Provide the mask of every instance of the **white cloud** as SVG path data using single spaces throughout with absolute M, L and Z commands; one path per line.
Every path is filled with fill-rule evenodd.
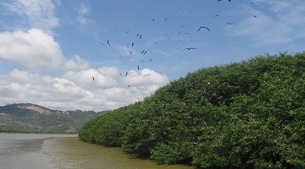
M 16 13 L 20 25 L 14 25 L 14 30 L 18 29 L 26 23 L 28 30 L 24 31 L 16 31 L 0 32 L 0 63 L 5 64 L 9 63 L 18 67 L 5 74 L 0 74 L 0 105 L 15 103 L 33 103 L 48 107 L 55 109 L 65 110 L 69 109 L 94 110 L 98 111 L 117 108 L 141 100 L 145 97 L 150 95 L 160 87 L 168 83 L 168 79 L 166 75 L 158 73 L 150 69 L 134 70 L 129 72 L 129 76 L 119 76 L 122 71 L 115 67 L 110 67 L 90 68 L 90 62 L 77 55 L 70 59 L 65 58 L 58 43 L 53 37 L 52 29 L 59 26 L 59 20 L 55 14 L 55 5 L 61 3 L 57 0 L 11 0 L 2 4 L 6 9 L 7 15 L 11 15 L 10 17 L 16 19 Z M 90 13 L 90 5 L 85 4 L 81 4 L 77 14 L 73 15 L 80 27 L 89 28 L 96 25 L 93 21 L 89 19 Z M 140 52 L 120 46 L 116 48 L 127 55 L 131 50 L 133 54 Z M 46 71 L 38 71 L 47 69 L 56 70 L 56 74 L 48 75 L 42 73 L 51 73 Z M 112 47 L 117 47 L 114 43 Z M 90 33 L 94 32 L 91 28 Z
M 115 67 L 100 67 L 102 68 L 98 68 L 98 72 L 99 72 L 104 75 L 107 76 L 111 76 L 115 77 L 115 76 L 119 75 L 119 70 Z
M 33 27 L 41 29 L 49 30 L 59 25 L 59 19 L 56 17 L 55 12 L 55 6 L 52 0 L 15 0 L 8 3 L 8 2 L 4 4 L 7 10 L 13 12 L 23 19 L 20 20 L 26 20 L 30 27 Z
M 130 71 L 129 72 L 127 76 L 125 76 L 124 80 L 126 84 L 133 86 L 151 85 L 152 84 L 160 85 L 161 86 L 167 84 L 169 80 L 168 79 L 166 75 L 162 75 L 152 70 L 148 69 L 145 68 L 145 69 L 138 71 L 134 70 Z
M 81 70 L 88 69 L 90 66 L 89 62 L 86 60 L 81 59 L 79 55 L 75 55 L 77 56 L 74 56 L 74 58 L 69 60 L 64 63 L 64 69 L 67 70 Z
M 75 109 L 100 111 L 113 109 L 139 101 L 150 95 L 160 87 L 168 83 L 166 75 L 161 75 L 153 71 L 154 70 L 145 69 L 129 78 L 134 80 L 133 85 L 128 86 L 124 84 L 124 80 L 114 80 L 120 78 L 126 78 L 117 75 L 118 71 L 115 67 L 102 67 L 97 70 L 93 69 L 84 70 L 77 72 L 68 71 L 66 74 L 60 77 L 55 77 L 44 75 L 37 73 L 31 73 L 15 69 L 6 75 L 0 75 L 0 91 L 1 95 L 0 100 L 0 105 L 15 103 L 33 103 L 59 110 L 75 110 Z M 92 81 L 91 75 L 95 75 L 96 79 Z M 101 73 L 102 72 L 108 75 L 108 76 Z M 154 80 L 153 78 L 158 78 Z
M 94 69 L 87 69 L 89 70 L 75 71 L 67 71 L 63 77 L 81 85 L 82 86 L 86 86 L 90 88 L 108 88 L 113 86 L 116 84 L 116 80 L 110 76 L 105 75 L 101 73 Z
M 58 44 L 53 38 L 52 36 L 46 33 L 39 29 L 33 28 L 25 32 L 20 31 L 14 32 L 4 32 L 0 33 L 0 58 L 6 61 L 17 65 L 24 68 L 27 68 L 36 70 L 41 68 L 48 69 L 54 69 L 58 68 L 62 65 L 64 58 L 61 52 L 60 46 Z

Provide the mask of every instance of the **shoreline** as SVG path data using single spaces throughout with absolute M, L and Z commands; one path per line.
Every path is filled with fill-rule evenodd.
M 78 137 L 74 136 L 75 137 L 67 137 L 47 139 L 43 142 L 42 147 L 42 152 L 46 153 L 50 158 L 52 163 L 56 168 L 75 169 L 134 169 L 138 168 L 139 169 L 143 168 L 148 169 L 194 169 L 190 166 L 176 165 L 159 165 L 155 162 L 151 160 L 146 160 L 135 158 L 134 156 L 125 153 L 119 148 L 104 147 L 104 146 L 87 143 L 80 141 Z

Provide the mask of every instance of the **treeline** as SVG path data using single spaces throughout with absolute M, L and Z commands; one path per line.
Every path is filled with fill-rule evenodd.
M 107 146 L 121 146 L 125 152 L 136 154 L 140 157 L 151 158 L 162 164 L 174 164 L 178 163 L 189 164 L 201 168 L 245 168 L 250 169 L 277 168 L 281 169 L 286 168 L 305 168 L 305 53 L 290 54 L 281 53 L 273 56 L 269 55 L 259 56 L 246 61 L 220 66 L 205 68 L 189 74 L 185 77 L 172 82 L 156 91 L 153 95 L 140 102 L 120 108 L 93 119 L 83 125 L 80 130 L 79 136 L 81 140 L 92 143 L 101 144 Z

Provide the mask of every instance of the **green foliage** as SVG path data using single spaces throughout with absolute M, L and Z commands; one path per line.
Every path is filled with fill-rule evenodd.
M 85 141 L 111 146 L 119 146 L 129 153 L 134 153 L 140 156 L 153 159 L 163 164 L 172 164 L 179 163 L 190 164 L 200 168 L 243 168 L 247 169 L 280 168 L 294 169 L 305 168 L 305 57 L 305 53 L 299 53 L 292 55 L 281 53 L 276 56 L 265 55 L 256 57 L 249 60 L 238 63 L 201 69 L 189 74 L 185 77 L 172 82 L 156 91 L 153 95 L 140 102 L 118 109 L 89 121 L 80 129 L 80 138 Z

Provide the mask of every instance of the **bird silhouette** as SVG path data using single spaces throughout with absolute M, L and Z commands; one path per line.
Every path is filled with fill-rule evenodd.
M 93 76 L 92 78 L 93 82 L 95 79 Z
M 138 66 L 137 64 L 137 69 L 140 70 L 139 64 Z
M 205 29 L 209 31 L 210 33 L 210 29 L 208 27 L 204 26 L 200 26 L 198 30 L 199 32 L 201 29 Z
M 191 50 L 196 49 L 198 48 L 189 47 L 187 48 L 182 49 L 185 50 Z
M 145 54 L 148 52 L 146 50 L 142 50 L 140 54 L 146 55 Z

